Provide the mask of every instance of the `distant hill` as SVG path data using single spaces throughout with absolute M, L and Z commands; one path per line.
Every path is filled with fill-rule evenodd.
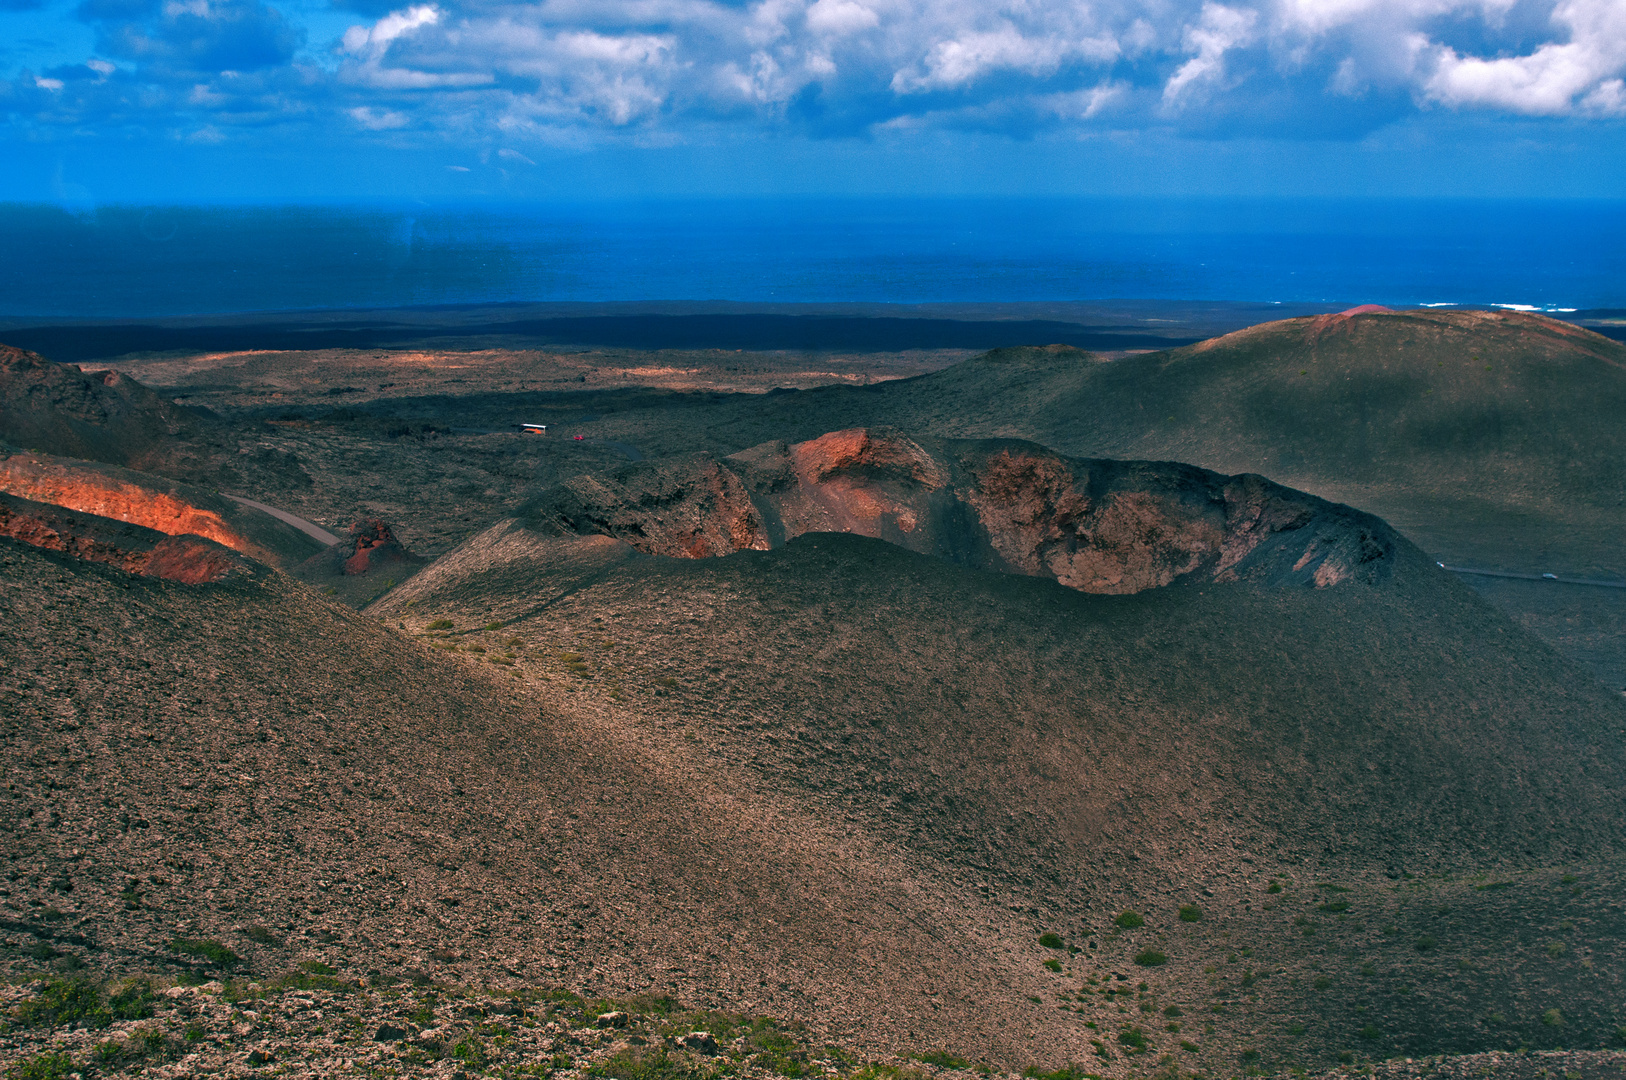
M 925 379 L 899 395 L 918 426 L 929 409 L 946 423 L 996 427 L 1076 454 L 1177 459 L 1225 472 L 1250 471 L 1397 519 L 1404 529 L 1470 547 L 1475 529 L 1552 521 L 1609 533 L 1626 514 L 1626 436 L 1617 420 L 1626 408 L 1626 345 L 1565 323 L 1521 313 L 1412 311 L 1322 316 L 1263 325 L 1184 348 L 1101 364 L 1073 352 L 1034 349 L 999 352 Z M 1603 566 L 1609 552 L 1576 547 L 1577 570 Z
M 1487 527 L 1523 549 L 1563 558 L 1571 570 L 1605 569 L 1625 512 L 1626 436 L 1615 421 L 1626 407 L 1626 345 L 1569 324 L 1522 312 L 1420 311 L 1317 316 L 1269 323 L 1183 348 L 1106 360 L 1066 346 L 1001 349 L 929 375 L 865 387 L 837 387 L 770 395 L 634 394 L 570 395 L 571 410 L 595 410 L 594 422 L 576 425 L 590 435 L 635 445 L 648 457 L 703 449 L 726 455 L 773 438 L 795 443 L 840 428 L 889 425 L 917 437 L 1026 438 L 1073 456 L 1181 461 L 1228 474 L 1250 472 L 1381 515 L 1431 547 L 1460 558 L 1483 555 Z M 548 394 L 439 403 L 461 423 L 490 423 L 517 410 L 546 413 Z M 429 402 L 402 402 L 403 410 L 429 408 Z
M 232 488 L 246 486 L 264 492 L 310 484 L 295 460 L 264 448 L 240 446 L 239 432 L 205 410 L 187 408 L 165 399 L 131 377 L 114 370 L 84 371 L 76 366 L 54 363 L 34 353 L 0 344 L 0 446 L 97 461 L 194 482 Z

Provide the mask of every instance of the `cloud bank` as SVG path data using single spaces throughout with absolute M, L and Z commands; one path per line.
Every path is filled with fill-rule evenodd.
M 658 145 L 723 131 L 833 138 L 932 128 L 1010 133 L 1160 130 L 1211 137 L 1350 138 L 1428 111 L 1571 120 L 1626 117 L 1626 0 L 1016 0 L 994 4 L 960 0 L 542 0 L 440 0 L 394 7 L 371 0 L 335 0 L 353 18 L 338 40 L 317 40 L 292 12 L 266 0 L 83 0 L 71 16 L 95 31 L 95 52 L 79 63 L 12 71 L 0 86 L 0 110 L 11 125 L 43 133 L 137 128 L 208 142 L 247 128 L 297 124 L 397 142 L 477 138 L 510 146 L 502 167 L 524 169 L 534 160 L 511 146 L 624 142 Z M 0 0 L 19 12 L 37 0 Z

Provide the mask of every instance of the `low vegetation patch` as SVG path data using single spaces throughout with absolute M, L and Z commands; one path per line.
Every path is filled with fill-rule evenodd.
M 969 1067 L 969 1061 L 947 1051 L 937 1050 L 918 1055 L 916 1059 L 926 1064 L 945 1069 L 964 1069 Z
M 210 939 L 189 939 L 177 938 L 170 942 L 170 949 L 177 953 L 202 959 L 216 966 L 224 968 L 233 967 L 240 963 L 240 958 L 230 949 L 220 942 Z

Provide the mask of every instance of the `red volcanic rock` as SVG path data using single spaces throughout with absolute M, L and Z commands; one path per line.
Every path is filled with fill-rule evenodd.
M 342 562 L 343 572 L 348 575 L 363 574 L 375 566 L 387 562 L 399 561 L 407 554 L 387 524 L 381 520 L 375 519 L 368 521 L 357 521 L 351 526 L 350 553 Z
M 129 573 L 195 585 L 219 581 L 247 564 L 236 553 L 208 539 L 190 535 L 172 536 L 128 522 L 74 511 L 0 493 L 0 536 L 39 548 L 61 552 L 78 559 L 110 565 Z
M 1391 308 L 1382 305 L 1372 304 L 1363 304 L 1337 313 L 1336 318 L 1347 318 L 1357 315 L 1375 313 L 1384 313 L 1393 312 Z
M 426 560 L 408 551 L 401 543 L 388 523 L 380 519 L 364 518 L 352 523 L 349 537 L 302 562 L 289 571 L 293 576 L 345 603 L 360 605 L 373 599 L 381 592 L 410 577 L 425 565 Z
M 1371 581 L 1386 573 L 1397 539 L 1390 527 L 1367 515 L 1249 476 L 1227 477 L 1178 463 L 1071 459 L 1034 444 L 1012 440 L 913 440 L 896 433 L 854 428 L 792 446 L 770 442 L 720 462 L 708 456 L 630 466 L 606 477 L 582 477 L 543 495 L 520 511 L 522 517 L 549 532 L 612 535 L 649 554 L 699 558 L 779 544 L 807 532 L 846 532 L 873 537 L 972 566 L 1053 579 L 1069 587 L 1092 593 L 1135 593 L 1199 574 L 1216 581 L 1248 579 L 1323 587 L 1353 580 Z
M 533 504 L 555 532 L 614 536 L 649 554 L 691 558 L 718 556 L 745 549 L 767 550 L 772 544 L 758 509 L 737 474 L 710 455 L 703 454 L 635 466 L 611 473 L 578 477 L 545 494 L 541 504 Z M 786 463 L 781 463 L 787 485 L 795 482 Z
M 191 536 L 167 536 L 153 547 L 143 574 L 192 585 L 214 582 L 225 579 L 239 563 L 230 552 L 199 537 Z
M 0 459 L 0 491 L 33 501 L 52 504 L 85 513 L 138 525 L 171 535 L 198 535 L 245 553 L 256 554 L 256 546 L 232 529 L 216 512 L 201 509 L 172 494 L 156 491 L 106 475 L 94 468 L 82 468 L 25 454 Z

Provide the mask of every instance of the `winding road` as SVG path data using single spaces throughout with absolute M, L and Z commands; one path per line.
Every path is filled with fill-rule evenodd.
M 1441 563 L 1437 563 L 1441 568 L 1457 574 L 1549 582 L 1557 584 L 1576 585 L 1626 589 L 1626 581 L 1617 581 L 1566 577 L 1549 573 L 1526 573 L 1451 566 Z
M 225 496 L 238 503 L 263 512 L 296 528 L 327 546 L 339 543 L 341 538 L 312 523 L 287 512 L 254 500 L 234 495 Z

